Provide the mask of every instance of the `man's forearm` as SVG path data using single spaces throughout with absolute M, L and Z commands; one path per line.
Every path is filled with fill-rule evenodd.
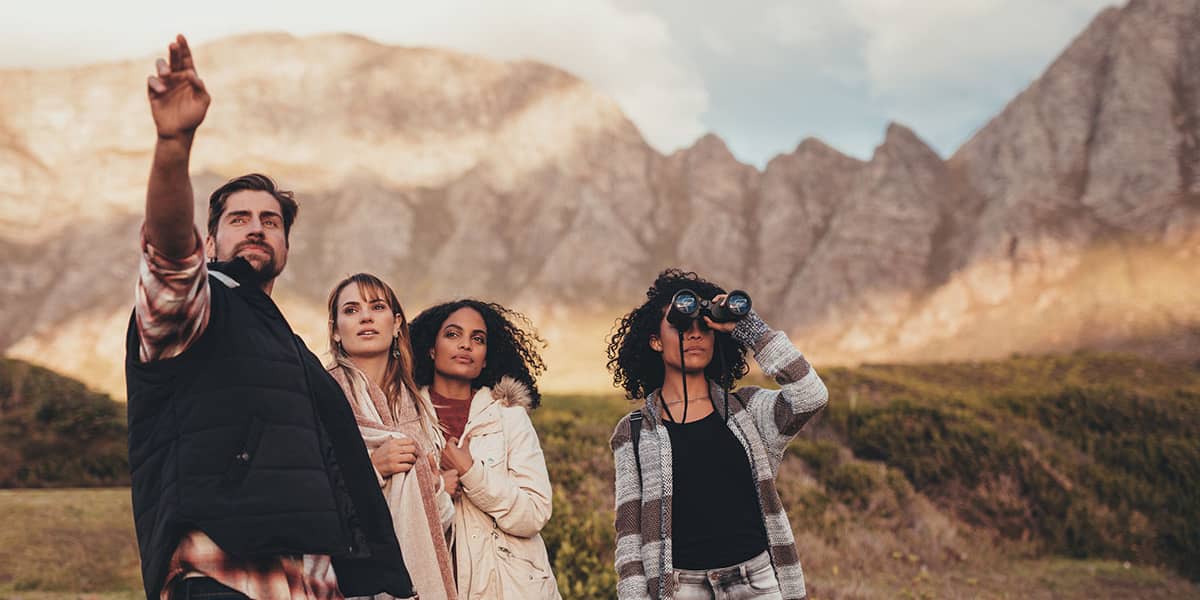
M 192 139 L 190 135 L 185 138 L 158 138 L 155 149 L 152 168 L 147 189 L 145 233 L 147 240 L 157 251 L 174 258 L 186 257 L 195 251 L 193 193 L 189 173 L 189 162 Z

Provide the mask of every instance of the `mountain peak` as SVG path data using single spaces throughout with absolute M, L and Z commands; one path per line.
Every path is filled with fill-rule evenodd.
M 816 154 L 821 155 L 834 154 L 848 158 L 850 157 L 817 137 L 810 136 L 803 139 L 791 153 L 796 155 L 805 154 Z
M 733 158 L 733 154 L 729 149 L 727 143 L 720 137 L 713 133 L 709 132 L 697 139 L 686 151 L 690 154 L 721 158 Z
M 878 157 L 895 153 L 916 156 L 940 162 L 941 158 L 933 149 L 910 128 L 896 122 L 889 122 L 886 128 L 884 139 L 880 145 L 875 148 L 874 157 Z

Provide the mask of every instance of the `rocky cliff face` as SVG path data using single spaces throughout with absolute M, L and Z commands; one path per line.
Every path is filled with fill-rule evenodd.
M 550 337 L 551 387 L 577 387 L 604 381 L 597 349 L 613 318 L 639 301 L 657 271 L 675 264 L 751 292 L 761 313 L 795 334 L 810 356 L 827 361 L 969 358 L 1090 346 L 1145 349 L 1172 356 L 1200 355 L 1200 310 L 1190 281 L 1200 269 L 1200 1 L 1146 0 L 1101 13 L 1048 70 L 949 159 L 944 161 L 907 127 L 892 125 L 870 161 L 855 160 L 811 138 L 761 171 L 738 162 L 715 135 L 666 157 L 652 150 L 613 102 L 568 73 L 530 62 L 502 63 L 440 50 L 389 47 L 351 36 L 245 36 L 198 48 L 198 64 L 215 101 L 197 142 L 192 166 L 201 220 L 208 193 L 227 177 L 260 169 L 297 191 L 302 204 L 288 269 L 276 290 L 294 325 L 319 341 L 324 297 L 337 278 L 364 269 L 392 281 L 412 314 L 427 302 L 462 295 L 486 296 L 532 313 Z M 0 347 L 120 393 L 119 343 L 130 305 L 140 215 L 154 134 L 142 88 L 150 60 L 53 71 L 0 71 Z

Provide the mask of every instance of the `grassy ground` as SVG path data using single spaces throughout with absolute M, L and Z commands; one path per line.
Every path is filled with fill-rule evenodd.
M 133 535 L 129 492 L 127 488 L 112 489 L 0 490 L 0 519 L 5 523 L 0 529 L 0 596 L 7 598 L 91 597 L 118 598 L 142 596 L 136 540 Z
M 788 449 L 777 484 L 792 522 L 812 599 L 923 598 L 1200 598 L 1193 560 L 1199 546 L 1200 454 L 1194 441 L 1200 434 L 1200 370 L 1114 356 L 1076 355 L 1060 357 L 1019 357 L 997 362 L 899 366 L 881 365 L 821 370 L 831 392 L 831 408 L 812 423 Z M 142 596 L 127 488 L 0 490 L 0 598 L 133 598 Z M 632 406 L 616 396 L 548 396 L 534 418 L 555 488 L 554 516 L 543 533 L 565 599 L 613 598 L 612 463 L 607 443 L 614 424 Z M 67 401 L 56 392 L 45 402 L 28 392 L 17 405 L 9 395 L 9 435 L 45 420 L 47 428 L 109 432 L 109 413 L 78 423 L 73 411 L 53 410 Z M 50 486 L 75 463 L 58 459 L 55 469 L 36 470 Z
M 853 515 L 840 516 L 840 533 L 831 539 L 806 532 L 798 524 L 801 551 L 813 600 L 872 598 L 1105 598 L 1115 597 L 1176 599 L 1200 597 L 1200 588 L 1164 570 L 1112 561 L 1022 558 L 1021 551 L 971 539 L 949 522 L 936 519 L 890 531 L 877 531 L 847 524 Z M 6 524 L 0 531 L 0 598 L 30 600 L 122 600 L 142 597 L 127 489 L 0 490 L 0 511 Z M 573 506 L 553 519 L 560 557 L 565 551 L 561 542 L 572 535 L 586 541 L 589 534 L 604 534 L 610 526 L 611 509 L 592 510 Z M 612 598 L 611 577 L 585 577 L 577 583 L 561 576 L 571 571 L 560 558 L 557 566 L 565 598 Z M 606 570 L 612 555 L 579 548 L 584 557 L 576 571 Z M 949 552 L 948 546 L 977 550 L 977 554 Z M 589 581 L 600 585 L 584 591 Z

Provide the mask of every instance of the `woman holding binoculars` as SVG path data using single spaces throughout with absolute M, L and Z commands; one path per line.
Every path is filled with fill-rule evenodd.
M 619 598 L 732 599 L 752 598 L 797 599 L 806 597 L 804 578 L 791 529 L 774 484 L 786 446 L 808 420 L 828 403 L 825 384 L 783 332 L 770 329 L 751 308 L 749 295 L 739 291 L 729 292 L 692 273 L 673 269 L 662 272 L 647 292 L 647 301 L 622 318 L 608 346 L 608 364 L 616 383 L 643 406 L 618 422 L 611 440 L 616 471 L 616 564 Z M 776 390 L 747 386 L 732 391 L 734 382 L 747 373 L 746 351 L 751 349 L 762 371 L 782 385 Z

